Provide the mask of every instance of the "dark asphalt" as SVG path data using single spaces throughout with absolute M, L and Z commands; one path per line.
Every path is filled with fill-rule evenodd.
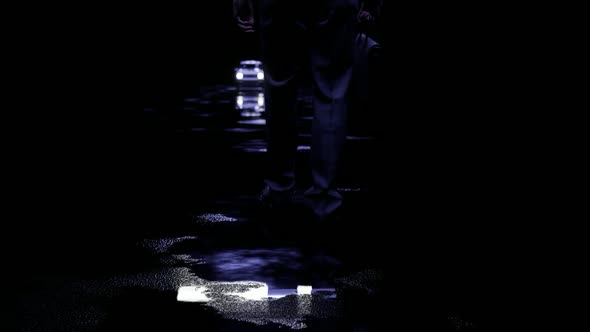
M 467 331 L 484 329 L 501 321 L 502 309 L 490 305 L 501 296 L 496 292 L 500 284 L 488 281 L 503 277 L 487 251 L 491 242 L 481 232 L 495 215 L 475 211 L 479 200 L 452 191 L 438 199 L 425 199 L 442 192 L 438 186 L 427 193 L 424 177 L 404 196 L 383 179 L 396 156 L 409 156 L 401 152 L 383 156 L 381 138 L 386 134 L 373 118 L 353 113 L 339 188 L 346 200 L 342 219 L 336 224 L 314 224 L 301 209 L 269 212 L 260 209 L 256 198 L 262 187 L 265 151 L 263 119 L 235 110 L 237 90 L 230 86 L 203 86 L 179 103 L 145 106 L 137 183 L 139 193 L 122 202 L 134 207 L 129 214 L 119 214 L 113 209 L 102 209 L 100 204 L 111 204 L 108 196 L 85 215 L 63 216 L 77 221 L 72 229 L 54 229 L 51 224 L 40 227 L 48 232 L 32 236 L 20 248 L 16 307 L 17 331 L 76 331 L 157 329 L 161 330 L 236 331 L 304 330 L 309 331 L 365 331 L 408 330 Z M 309 150 L 310 99 L 304 90 L 300 99 L 299 188 L 309 184 L 307 165 Z M 312 285 L 311 295 L 297 294 L 297 287 Z M 400 179 L 400 188 L 406 188 L 417 173 L 408 173 L 409 179 Z M 25 254 L 27 247 L 35 252 Z

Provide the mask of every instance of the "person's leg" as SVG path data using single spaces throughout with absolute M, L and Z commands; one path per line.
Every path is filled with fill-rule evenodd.
M 297 83 L 295 79 L 298 71 L 300 54 L 303 46 L 300 42 L 302 35 L 296 24 L 295 14 L 288 4 L 292 1 L 260 0 L 259 5 L 259 26 L 261 41 L 262 60 L 265 73 L 265 91 L 268 150 L 269 168 L 265 182 L 269 190 L 277 192 L 283 192 L 293 189 L 295 182 L 295 161 L 297 148 L 296 113 Z
M 337 174 L 346 136 L 346 127 L 347 105 L 346 96 L 352 74 L 355 33 L 355 22 L 358 6 L 355 1 L 345 0 L 340 2 L 336 1 L 328 9 L 320 10 L 314 15 L 311 31 L 310 62 L 312 71 L 314 96 L 313 100 L 314 112 L 314 118 L 312 126 L 312 141 L 311 162 L 313 186 L 306 193 L 315 212 L 320 216 L 328 215 L 340 206 L 342 197 L 334 188 L 334 181 Z

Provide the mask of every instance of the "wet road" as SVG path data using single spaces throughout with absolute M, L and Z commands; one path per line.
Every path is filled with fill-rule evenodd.
M 201 88 L 171 110 L 148 108 L 144 110 L 144 148 L 142 152 L 142 179 L 133 219 L 104 220 L 96 225 L 83 224 L 76 235 L 63 235 L 41 241 L 33 262 L 21 271 L 17 301 L 17 323 L 22 331 L 73 331 L 158 329 L 162 330 L 235 331 L 303 330 L 316 331 L 376 331 L 432 328 L 439 331 L 468 331 L 480 328 L 486 321 L 481 314 L 485 287 L 465 289 L 463 282 L 485 272 L 463 267 L 465 256 L 450 256 L 432 265 L 437 254 L 419 256 L 421 241 L 409 245 L 399 223 L 390 223 L 396 214 L 378 199 L 380 161 L 376 152 L 378 134 L 370 131 L 371 123 L 355 122 L 347 139 L 345 166 L 339 187 L 346 199 L 345 216 L 338 225 L 315 225 L 300 211 L 266 212 L 259 209 L 256 198 L 262 187 L 264 145 L 264 119 L 254 112 L 244 111 L 244 102 L 250 100 L 260 109 L 259 94 L 252 99 L 242 98 L 234 87 L 221 85 Z M 305 171 L 309 153 L 310 97 L 303 91 L 300 99 L 298 181 L 302 189 L 309 183 L 309 174 Z M 65 249 L 58 249 L 54 242 L 67 242 Z M 413 259 L 428 256 L 432 261 Z

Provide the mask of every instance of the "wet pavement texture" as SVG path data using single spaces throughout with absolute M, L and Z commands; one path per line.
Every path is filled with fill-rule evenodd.
M 16 274 L 17 331 L 163 330 L 240 331 L 301 330 L 306 331 L 376 331 L 403 330 L 469 331 L 484 329 L 494 323 L 501 311 L 489 309 L 496 286 L 484 282 L 496 272 L 481 249 L 484 245 L 475 229 L 466 239 L 456 231 L 467 224 L 446 222 L 451 208 L 445 204 L 408 205 L 412 198 L 398 199 L 381 181 L 386 163 L 378 151 L 382 147 L 372 119 L 358 120 L 351 124 L 339 187 L 345 198 L 344 217 L 335 224 L 315 224 L 301 211 L 262 211 L 256 199 L 262 188 L 265 150 L 264 116 L 240 110 L 238 90 L 232 85 L 202 86 L 181 102 L 146 107 L 144 111 L 139 192 L 126 202 L 137 208 L 128 215 L 98 213 L 95 217 L 79 215 L 77 226 L 62 233 L 53 229 L 51 235 L 31 237 L 31 253 Z M 310 180 L 306 167 L 310 149 L 311 97 L 303 90 L 299 102 L 298 186 L 305 189 Z M 401 220 L 395 209 L 401 206 L 416 213 Z M 479 218 L 466 212 L 450 216 L 459 219 Z M 424 209 L 435 209 L 438 213 L 424 214 Z M 476 259 L 465 252 L 481 255 Z

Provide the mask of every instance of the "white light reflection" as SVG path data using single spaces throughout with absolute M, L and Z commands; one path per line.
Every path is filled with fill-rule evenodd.
M 211 294 L 216 297 L 231 296 L 237 296 L 245 300 L 249 300 L 258 301 L 272 298 L 276 299 L 291 295 L 305 296 L 312 295 L 313 286 L 308 286 L 298 285 L 296 291 L 293 289 L 275 289 L 269 292 L 269 288 L 267 284 L 262 282 L 244 281 L 236 282 L 210 282 L 195 286 L 182 286 L 178 288 L 177 299 L 180 302 L 208 302 L 212 300 Z M 326 291 L 334 293 L 334 289 L 317 289 L 318 292 Z
M 258 95 L 258 99 L 257 102 L 258 106 L 264 106 L 265 102 L 264 95 L 265 94 L 261 93 Z
M 310 286 L 299 286 L 295 289 L 270 289 L 266 283 L 253 281 L 223 282 L 206 281 L 197 285 L 179 288 L 177 300 L 183 302 L 199 302 L 218 311 L 224 318 L 252 323 L 259 326 L 263 326 L 270 323 L 277 324 L 290 330 L 297 330 L 307 328 L 304 320 L 308 317 L 337 317 L 337 308 L 335 302 L 325 301 L 326 299 L 335 298 L 335 289 L 323 288 L 314 289 Z M 319 305 L 321 308 L 318 312 Z
M 237 292 L 229 293 L 229 295 L 235 295 L 243 298 L 247 300 L 251 300 L 258 301 L 269 298 L 268 297 L 268 284 L 264 284 L 259 287 L 252 287 L 248 289 L 244 292 Z
M 312 286 L 306 286 L 301 285 L 297 286 L 297 294 L 300 295 L 311 295 L 312 291 Z
M 177 301 L 182 302 L 191 302 L 204 303 L 212 300 L 204 293 L 208 290 L 206 286 L 183 286 L 178 289 L 177 296 Z
M 311 295 L 299 295 L 297 298 L 297 312 L 299 316 L 307 316 L 311 314 L 312 310 L 312 305 L 313 299 Z
M 185 286 L 179 287 L 177 294 L 177 301 L 182 302 L 196 302 L 205 303 L 217 298 L 222 298 L 228 296 L 237 296 L 245 300 L 259 301 L 264 300 L 269 298 L 268 292 L 269 291 L 267 283 L 247 281 L 240 281 L 238 282 L 210 282 L 204 285 L 194 286 Z
M 266 120 L 263 118 L 255 118 L 257 119 L 240 120 L 237 122 L 241 124 L 252 125 L 264 125 L 266 124 Z

